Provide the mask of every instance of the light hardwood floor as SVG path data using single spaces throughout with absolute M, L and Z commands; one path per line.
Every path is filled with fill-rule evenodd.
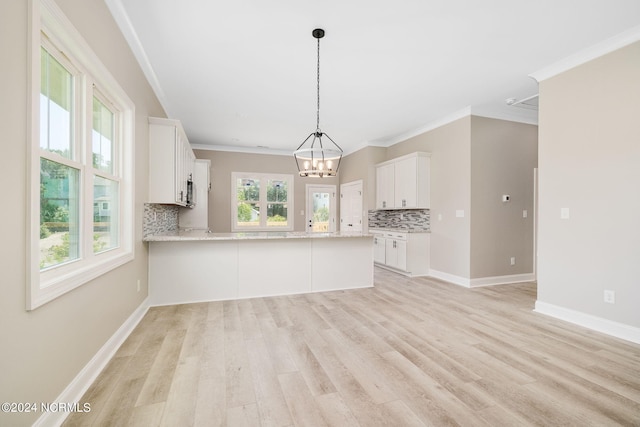
M 91 413 L 71 414 L 65 426 L 192 426 L 423 426 L 517 426 L 538 425 L 587 426 L 640 425 L 640 346 L 531 312 L 536 298 L 536 285 L 529 283 L 470 289 L 427 278 L 410 279 L 382 270 L 376 270 L 375 288 L 303 295 L 181 305 L 151 308 L 81 401 L 91 403 Z

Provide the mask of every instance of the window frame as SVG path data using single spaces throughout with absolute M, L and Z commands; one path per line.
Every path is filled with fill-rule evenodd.
M 30 76 L 29 93 L 29 125 L 27 150 L 28 162 L 27 182 L 29 194 L 28 204 L 26 310 L 32 310 L 134 259 L 134 176 L 135 108 L 134 104 L 83 38 L 53 0 L 30 0 L 29 43 L 30 48 L 29 63 Z M 79 170 L 79 235 L 79 258 L 40 270 L 40 161 L 41 157 Z M 74 75 L 73 89 L 74 112 L 72 117 L 74 136 L 72 154 L 70 159 L 40 148 L 40 107 L 41 51 L 42 47 Z M 93 181 L 95 176 L 116 180 L 119 187 L 118 198 L 118 246 L 94 254 L 92 245 L 93 233 Z M 114 127 L 113 168 L 111 173 L 93 167 L 92 156 L 92 116 L 94 96 L 110 108 L 114 108 L 114 119 L 117 123 Z
M 248 232 L 253 231 L 260 232 L 269 231 L 273 232 L 290 231 L 294 231 L 294 216 L 293 212 L 294 200 L 294 176 L 290 174 L 266 173 L 236 172 L 232 172 L 231 177 L 231 228 L 232 232 Z M 260 212 L 267 213 L 268 205 L 266 183 L 270 180 L 286 181 L 287 185 L 287 226 L 280 227 L 266 226 L 266 215 L 260 217 L 260 226 L 239 226 L 237 220 L 238 211 L 237 190 L 237 179 L 259 179 L 261 183 L 260 190 L 260 197 L 258 201 L 260 208 Z

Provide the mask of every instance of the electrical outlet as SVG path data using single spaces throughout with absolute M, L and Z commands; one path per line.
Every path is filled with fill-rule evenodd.
M 139 278 L 137 281 L 137 292 L 140 292 L 141 288 L 141 282 Z
M 528 217 L 528 213 L 527 210 L 523 210 L 523 215 L 522 213 L 523 218 L 527 218 Z
M 611 290 L 604 290 L 604 302 L 607 303 L 611 304 L 615 304 L 615 291 Z
M 510 265 L 513 266 L 516 264 L 516 259 L 515 257 L 511 257 L 510 260 Z

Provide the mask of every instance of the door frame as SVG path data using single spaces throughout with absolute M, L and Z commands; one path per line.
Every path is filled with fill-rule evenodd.
M 336 185 L 328 184 L 306 184 L 305 189 L 305 223 L 304 227 L 306 232 L 314 232 L 309 230 L 309 223 L 312 218 L 312 207 L 309 205 L 311 200 L 310 195 L 311 191 L 326 190 L 330 193 L 333 200 L 330 205 L 329 220 L 329 232 L 336 232 L 337 199 L 336 196 Z

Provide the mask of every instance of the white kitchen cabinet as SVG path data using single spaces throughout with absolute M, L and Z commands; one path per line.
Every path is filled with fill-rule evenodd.
M 372 233 L 374 236 L 374 263 L 385 264 L 386 260 L 386 240 L 383 233 Z
M 417 152 L 384 162 L 376 166 L 376 209 L 430 209 L 430 153 Z
M 380 165 L 376 167 L 376 209 L 388 209 L 393 208 L 395 203 L 394 200 L 395 166 L 393 163 L 385 163 L 387 164 Z
M 398 233 L 388 233 L 385 238 L 385 264 L 390 267 L 405 271 L 407 268 L 407 248 L 406 235 Z
M 184 228 L 208 229 L 208 196 L 211 188 L 210 173 L 211 160 L 196 159 L 194 164 L 193 181 L 193 207 L 180 209 L 179 216 L 179 227 Z
M 374 236 L 374 262 L 378 265 L 409 276 L 421 276 L 428 275 L 429 271 L 430 241 L 430 234 L 418 232 L 399 232 L 391 231 L 369 230 Z
M 183 206 L 191 204 L 192 200 L 188 200 L 189 194 L 189 182 L 193 179 L 195 156 L 180 122 L 176 120 L 149 117 L 149 203 L 172 204 Z

